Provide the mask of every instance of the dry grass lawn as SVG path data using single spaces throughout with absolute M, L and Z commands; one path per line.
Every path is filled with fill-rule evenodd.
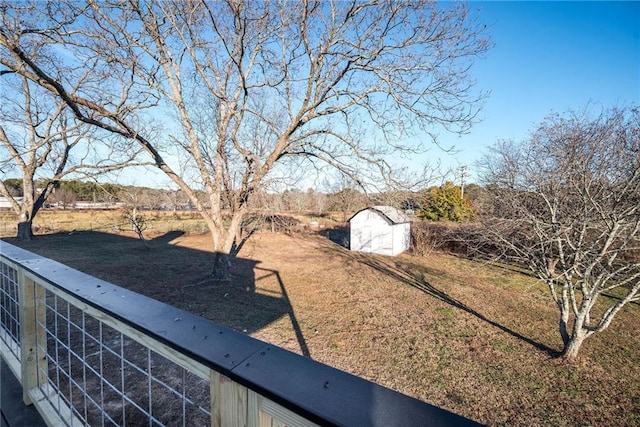
M 350 252 L 319 235 L 256 234 L 246 243 L 233 267 L 234 280 L 229 283 L 208 283 L 210 238 L 207 234 L 157 233 L 147 251 L 132 234 L 109 234 L 97 232 L 64 233 L 38 236 L 37 240 L 19 244 L 27 249 L 259 338 L 489 425 L 640 425 L 640 305 L 629 306 L 615 319 L 610 329 L 586 342 L 579 362 L 569 365 L 553 357 L 560 348 L 556 312 L 544 288 L 528 276 L 436 252 L 425 259 L 406 255 L 395 257 L 369 256 Z

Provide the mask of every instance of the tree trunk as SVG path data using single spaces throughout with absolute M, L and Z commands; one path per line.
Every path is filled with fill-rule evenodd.
M 34 237 L 32 229 L 32 222 L 30 221 L 24 221 L 18 223 L 17 235 L 17 239 L 21 241 L 33 240 L 35 238 Z
M 230 281 L 231 250 L 233 241 L 229 242 L 230 230 L 220 229 L 216 230 L 214 226 L 209 225 L 213 241 L 214 251 L 213 267 L 211 275 L 211 279 L 215 281 Z
M 563 342 L 566 347 L 571 338 L 569 334 L 568 328 L 569 318 L 569 312 L 567 308 L 560 307 L 561 314 L 559 321 L 559 332 L 561 336 Z
M 215 252 L 214 257 L 214 262 L 212 276 L 213 280 L 220 281 L 231 281 L 230 266 L 231 261 L 230 259 L 231 255 L 226 253 L 220 252 Z
M 241 243 L 236 241 L 237 236 L 241 236 L 242 224 L 242 219 L 245 213 L 244 208 L 240 208 L 234 212 L 230 223 L 227 228 L 217 225 L 223 222 L 221 213 L 214 214 L 213 218 L 217 220 L 208 225 L 210 229 L 214 248 L 214 261 L 212 275 L 212 279 L 216 281 L 231 281 L 231 262 L 237 253 L 235 245 Z
M 565 344 L 561 355 L 565 360 L 572 361 L 576 359 L 579 351 L 586 337 L 587 336 L 581 333 L 572 335 L 570 339 Z

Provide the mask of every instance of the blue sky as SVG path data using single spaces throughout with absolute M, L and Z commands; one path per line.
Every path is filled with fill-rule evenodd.
M 475 172 L 473 164 L 491 144 L 500 139 L 521 140 L 552 111 L 563 112 L 569 109 L 582 109 L 589 101 L 599 107 L 627 106 L 633 103 L 640 104 L 640 2 L 478 2 L 469 2 L 469 10 L 478 11 L 481 20 L 489 26 L 495 46 L 483 59 L 478 60 L 473 71 L 479 88 L 491 92 L 480 115 L 481 121 L 466 136 L 441 135 L 442 145 L 455 145 L 458 151 L 456 155 L 446 155 L 435 149 L 430 150 L 424 158 L 432 163 L 436 157 L 449 166 L 466 165 L 473 181 Z

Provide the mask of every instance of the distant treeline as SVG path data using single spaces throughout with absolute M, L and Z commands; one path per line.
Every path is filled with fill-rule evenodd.
M 471 219 L 475 216 L 475 202 L 482 188 L 474 184 L 465 186 L 463 199 L 460 188 L 449 182 L 441 186 L 430 187 L 421 191 L 413 192 L 402 191 L 383 193 L 367 194 L 354 188 L 343 188 L 330 192 L 321 192 L 310 188 L 305 191 L 293 188 L 278 193 L 268 192 L 257 194 L 251 202 L 251 209 L 278 212 L 288 211 L 321 213 L 330 212 L 341 212 L 343 221 L 347 221 L 353 213 L 365 207 L 375 205 L 390 205 L 415 214 L 422 219 L 432 221 L 463 221 Z M 121 207 L 126 206 L 141 209 L 174 210 L 189 210 L 194 208 L 187 196 L 180 190 L 172 190 L 75 180 L 63 180 L 58 182 L 46 203 L 46 207 L 67 208 L 84 208 L 89 203 Z M 22 196 L 22 183 L 20 179 L 5 179 L 4 184 L 14 196 Z M 207 196 L 203 193 L 197 193 L 204 207 L 208 205 Z M 37 186 L 43 188 L 48 181 L 38 181 Z
M 62 180 L 55 185 L 56 190 L 67 191 L 74 195 L 77 201 L 109 201 L 126 187 L 116 184 L 103 183 L 75 180 Z M 20 197 L 23 196 L 22 179 L 11 178 L 3 181 L 5 185 L 12 195 Z M 45 187 L 49 180 L 37 180 L 36 187 L 41 188 Z

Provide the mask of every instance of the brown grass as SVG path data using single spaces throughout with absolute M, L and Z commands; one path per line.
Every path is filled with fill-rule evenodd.
M 116 232 L 132 230 L 129 220 L 124 216 L 125 211 L 120 209 L 108 210 L 70 210 L 40 210 L 33 222 L 33 229 L 36 234 L 50 233 L 61 230 Z M 191 211 L 140 211 L 139 215 L 144 217 L 148 232 L 153 233 L 178 230 L 192 232 L 203 232 L 207 230 L 206 225 L 197 212 Z M 16 215 L 12 211 L 6 210 L 0 210 L 0 236 L 10 236 L 15 234 L 17 229 Z
M 556 312 L 544 288 L 529 277 L 510 271 L 434 252 L 428 258 L 368 256 L 349 252 L 320 235 L 294 236 L 258 232 L 242 250 L 232 269 L 235 279 L 230 283 L 206 282 L 210 260 L 210 237 L 206 234 L 159 233 L 151 236 L 151 250 L 146 250 L 133 234 L 64 233 L 43 236 L 21 245 L 33 251 L 280 346 L 490 425 L 640 425 L 640 306 L 630 305 L 615 319 L 610 329 L 586 342 L 579 362 L 568 366 L 553 356 L 560 348 Z

